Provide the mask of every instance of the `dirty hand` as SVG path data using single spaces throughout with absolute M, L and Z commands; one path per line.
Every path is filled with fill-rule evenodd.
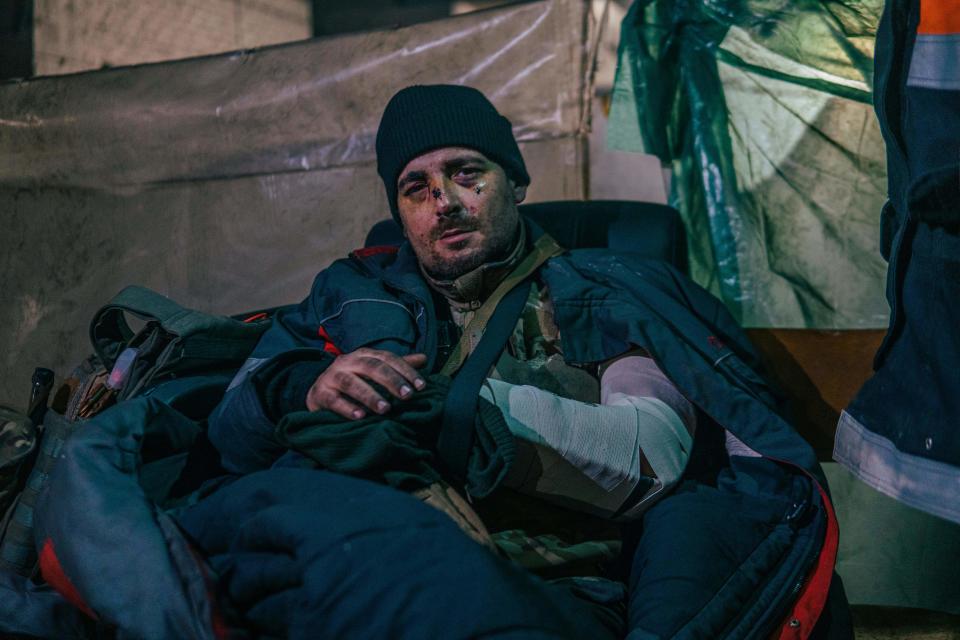
M 378 414 L 387 413 L 391 405 L 368 382 L 377 383 L 399 399 L 407 398 L 416 390 L 422 389 L 426 383 L 423 376 L 415 370 L 426 365 L 426 355 L 419 353 L 406 355 L 401 357 L 387 351 L 361 348 L 352 352 L 340 355 L 316 380 L 307 394 L 306 404 L 309 411 L 329 410 L 349 419 L 359 419 L 364 417 L 368 410 Z

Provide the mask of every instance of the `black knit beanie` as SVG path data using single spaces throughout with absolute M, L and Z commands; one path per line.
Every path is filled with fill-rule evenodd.
M 502 116 L 480 91 L 469 87 L 453 85 L 417 85 L 402 89 L 391 98 L 383 113 L 377 134 L 376 145 L 378 172 L 383 181 L 393 217 L 400 224 L 397 202 L 397 182 L 399 174 L 410 160 L 428 151 L 443 147 L 459 146 L 476 149 L 500 165 L 508 176 L 518 185 L 526 186 L 531 182 L 521 154 L 513 135 L 510 122 Z

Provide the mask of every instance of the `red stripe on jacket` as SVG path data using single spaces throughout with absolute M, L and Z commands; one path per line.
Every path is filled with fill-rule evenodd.
M 367 247 L 356 249 L 351 253 L 358 258 L 363 258 L 374 255 L 383 254 L 393 254 L 398 252 L 399 247 L 394 245 L 382 245 L 378 246 Z
M 48 537 L 43 544 L 39 556 L 39 565 L 43 579 L 68 601 L 94 620 L 98 619 L 96 613 L 90 608 L 65 572 L 56 554 L 52 539 Z
M 336 357 L 342 354 L 342 351 L 336 346 L 323 326 L 318 326 L 318 336 L 325 341 L 324 348 L 323 346 L 324 351 Z
M 839 540 L 839 528 L 834 509 L 825 491 L 811 475 L 811 480 L 816 484 L 825 508 L 827 519 L 827 525 L 824 540 L 816 566 L 808 576 L 804 586 L 790 613 L 784 621 L 778 632 L 772 635 L 778 640 L 807 640 L 825 607 L 834 570 Z

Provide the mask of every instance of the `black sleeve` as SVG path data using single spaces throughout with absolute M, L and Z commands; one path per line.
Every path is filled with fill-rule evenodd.
M 254 374 L 253 380 L 266 415 L 275 424 L 287 414 L 307 410 L 306 401 L 307 393 L 317 378 L 333 361 L 332 355 L 318 359 L 288 361 L 281 357 L 268 364 Z

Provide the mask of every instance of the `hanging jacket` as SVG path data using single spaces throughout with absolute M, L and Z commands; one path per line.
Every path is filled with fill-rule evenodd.
M 878 29 L 875 53 L 875 107 L 886 145 L 889 196 L 881 214 L 881 253 L 889 261 L 886 291 L 891 313 L 887 334 L 875 358 L 874 373 L 840 417 L 833 457 L 867 484 L 911 506 L 960 523 L 960 396 L 960 332 L 956 331 L 960 310 L 960 63 L 960 13 L 954 0 L 888 0 Z

